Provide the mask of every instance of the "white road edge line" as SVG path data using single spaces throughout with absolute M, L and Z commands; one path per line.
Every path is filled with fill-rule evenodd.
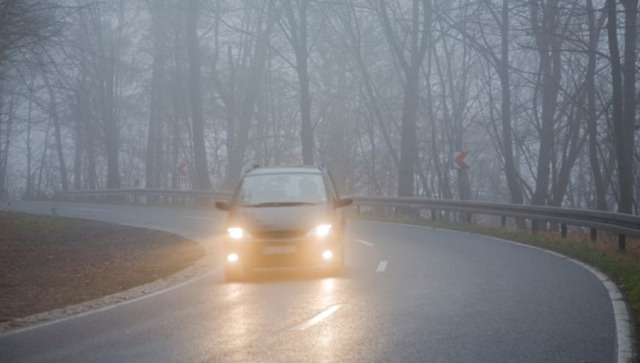
M 113 309 L 122 306 L 127 305 L 151 298 L 161 294 L 166 293 L 181 288 L 186 285 L 211 277 L 223 269 L 223 264 L 210 271 L 166 288 L 144 295 L 139 296 L 134 298 L 98 308 L 85 311 L 81 313 L 69 315 L 56 319 L 32 325 L 1 333 L 0 332 L 0 337 L 3 337 L 20 333 L 36 329 L 74 319 L 80 318 L 89 315 Z M 106 297 L 95 299 L 97 300 L 107 298 L 112 295 L 104 296 Z M 73 305 L 65 307 L 68 308 L 73 307 Z M 113 295 L 116 295 L 120 293 L 115 293 Z M 81 305 L 82 303 L 77 304 Z
M 631 323 L 630 313 L 627 305 L 617 285 L 605 274 L 594 267 L 556 252 L 537 247 L 516 242 L 505 239 L 468 232 L 458 231 L 434 227 L 428 227 L 388 222 L 374 222 L 376 223 L 398 225 L 412 227 L 417 229 L 440 230 L 463 234 L 483 237 L 547 253 L 574 263 L 584 268 L 598 278 L 604 286 L 608 293 L 613 309 L 616 328 L 616 337 L 617 349 L 616 354 L 618 363 L 625 363 L 632 362 L 637 354 L 634 347 L 634 332 Z
M 311 319 L 303 323 L 293 327 L 288 330 L 295 331 L 302 331 L 318 323 L 332 315 L 341 308 L 342 304 L 338 304 L 331 307 L 317 315 Z
M 374 245 L 374 244 L 360 239 L 356 239 L 356 242 L 360 243 L 369 247 L 373 247 Z
M 383 272 L 385 271 L 387 267 L 388 261 L 380 261 L 380 262 L 377 268 L 376 272 Z
M 513 244 L 528 248 L 545 252 L 574 263 L 582 267 L 597 277 L 604 286 L 608 293 L 612 306 L 616 328 L 617 358 L 617 363 L 626 363 L 634 361 L 633 357 L 637 354 L 634 349 L 633 336 L 633 329 L 631 325 L 631 319 L 629 311 L 623 296 L 615 283 L 608 276 L 592 266 L 559 253 L 541 248 L 495 237 L 487 236 L 483 236 L 488 238 Z M 462 233 L 473 234 L 468 232 L 459 232 Z
M 83 208 L 79 208 L 75 207 L 73 208 L 69 208 L 70 210 L 83 211 L 93 212 L 104 213 L 109 211 L 105 209 Z
M 181 288 L 185 286 L 213 276 L 223 269 L 224 263 L 214 267 L 207 272 L 194 276 L 176 284 L 156 291 L 119 302 L 97 308 L 84 311 L 80 313 L 64 316 L 32 325 L 25 326 L 14 330 L 0 332 L 0 337 L 3 337 L 17 334 L 66 321 L 109 310 L 141 301 Z M 181 235 L 186 238 L 193 239 L 206 248 L 206 245 L 196 236 L 190 236 L 178 230 L 165 228 L 161 226 L 155 226 L 128 224 L 120 224 L 122 225 L 149 229 L 153 229 Z M 129 290 L 126 290 L 93 300 L 99 300 L 126 293 Z M 147 284 L 130 288 L 130 290 L 142 288 Z M 60 309 L 66 309 L 71 308 L 75 305 L 71 305 Z M 48 312 L 31 315 L 31 317 L 43 314 L 47 314 Z M 85 303 L 80 303 L 76 305 L 81 305 Z M 153 281 L 148 284 L 153 284 Z

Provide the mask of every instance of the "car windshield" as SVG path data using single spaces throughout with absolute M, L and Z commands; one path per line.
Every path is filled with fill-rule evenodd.
M 264 174 L 247 176 L 243 180 L 237 195 L 238 204 L 245 206 L 276 206 L 310 204 L 314 204 L 327 202 L 327 195 L 321 174 L 309 173 L 280 173 L 276 174 Z

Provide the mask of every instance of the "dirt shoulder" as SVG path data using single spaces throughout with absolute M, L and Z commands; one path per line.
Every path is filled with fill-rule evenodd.
M 0 323 L 85 302 L 127 290 L 174 274 L 192 265 L 205 255 L 205 249 L 197 242 L 172 234 L 145 229 L 115 225 L 98 222 L 14 213 L 0 213 Z

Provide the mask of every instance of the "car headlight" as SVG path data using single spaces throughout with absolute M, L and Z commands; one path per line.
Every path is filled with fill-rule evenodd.
M 309 237 L 324 238 L 328 236 L 331 232 L 332 226 L 331 224 L 320 224 L 309 231 L 308 235 Z
M 232 239 L 237 240 L 249 237 L 248 233 L 245 232 L 242 228 L 238 227 L 228 227 L 227 230 L 228 237 Z

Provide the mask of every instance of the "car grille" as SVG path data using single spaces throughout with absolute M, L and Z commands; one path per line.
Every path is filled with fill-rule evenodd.
M 252 233 L 254 237 L 261 239 L 271 240 L 294 239 L 301 238 L 306 235 L 306 231 L 269 231 L 267 232 Z

